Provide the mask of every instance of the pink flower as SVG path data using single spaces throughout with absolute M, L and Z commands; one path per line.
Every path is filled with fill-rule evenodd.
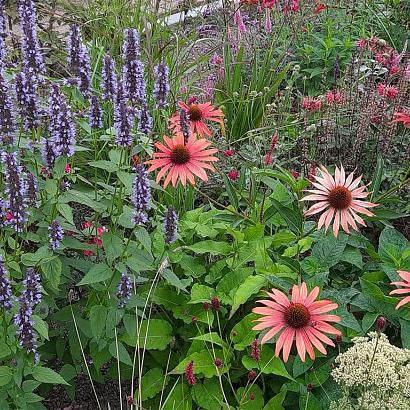
M 297 179 L 297 177 L 298 179 L 300 175 L 296 170 L 292 169 L 291 168 L 290 172 L 293 177 Z
M 321 100 L 317 98 L 309 97 L 304 97 L 302 101 L 302 108 L 307 111 L 311 112 L 315 112 L 320 111 L 321 107 Z
M 338 104 L 343 102 L 343 98 L 341 93 L 340 90 L 328 90 L 325 95 L 326 101 L 329 105 L 332 104 Z
M 225 157 L 230 157 L 234 155 L 235 153 L 236 152 L 232 149 L 228 149 L 223 152 L 223 153 Z
M 91 228 L 93 223 L 91 222 L 93 221 L 87 221 L 82 224 L 82 229 L 86 229 Z
M 98 227 L 97 230 L 97 234 L 98 236 L 102 236 L 104 234 L 102 233 L 108 232 L 108 227 L 107 229 L 104 225 L 103 227 Z
M 9 221 L 13 220 L 13 213 L 9 211 L 9 212 L 6 213 L 5 218 L 8 222 Z
M 70 164 L 67 163 L 65 167 L 65 173 L 68 174 L 71 172 L 71 168 Z
M 192 361 L 188 363 L 185 369 L 185 376 L 188 384 L 191 385 L 195 385 L 197 381 L 196 380 L 194 373 L 193 367 L 194 365 L 193 361 Z
M 378 83 L 377 86 L 377 91 L 380 96 L 385 96 L 390 99 L 394 99 L 397 97 L 398 93 L 398 89 L 396 86 L 392 86 L 382 83 Z
M 216 53 L 215 53 L 211 59 L 211 64 L 216 65 L 221 65 L 223 61 L 221 57 Z
M 83 253 L 83 255 L 87 257 L 95 255 L 93 254 L 95 253 L 91 250 L 84 250 Z
M 317 174 L 317 165 L 315 161 L 313 161 L 310 167 L 310 168 L 308 176 L 308 180 L 312 182 L 314 182 Z
M 391 121 L 394 123 L 402 123 L 406 128 L 410 128 L 410 115 L 407 113 L 403 111 L 401 112 L 395 112 L 394 115 L 394 119 Z
M 197 97 L 193 95 L 192 97 L 191 95 L 188 99 L 188 105 L 194 104 L 198 101 Z
M 368 40 L 363 38 L 361 39 L 360 39 L 356 42 L 356 46 L 361 50 L 365 50 L 368 46 Z
M 265 15 L 265 30 L 267 33 L 271 33 L 272 31 L 272 24 L 270 14 L 270 9 L 268 8 L 266 8 Z
M 403 280 L 404 281 L 396 282 L 392 282 L 391 285 L 400 286 L 402 287 L 391 291 L 389 295 L 397 295 L 410 294 L 410 272 L 404 271 L 398 271 L 398 273 Z M 396 309 L 398 309 L 402 306 L 410 302 L 410 295 L 406 296 L 397 304 Z
M 400 72 L 400 67 L 396 65 L 394 65 L 390 67 L 389 72 L 390 75 L 394 75 Z
M 318 3 L 320 4 L 317 4 L 313 11 L 314 13 L 314 14 L 318 15 L 319 14 L 326 9 L 326 5 L 322 3 Z
M 269 150 L 265 156 L 264 160 L 264 164 L 266 165 L 271 165 L 273 162 L 272 152 L 270 151 Z
M 272 289 L 272 293 L 266 292 L 272 300 L 258 300 L 265 307 L 255 307 L 252 312 L 263 316 L 256 320 L 258 324 L 254 326 L 252 330 L 260 330 L 269 329 L 260 342 L 264 344 L 277 334 L 282 331 L 276 342 L 275 354 L 277 358 L 283 348 L 283 360 L 287 362 L 295 338 L 298 355 L 304 363 L 307 352 L 313 361 L 315 357 L 314 347 L 323 354 L 327 354 L 326 349 L 323 344 L 335 346 L 333 342 L 325 333 L 336 335 L 341 335 L 340 331 L 327 322 L 341 322 L 340 316 L 326 313 L 335 309 L 339 306 L 329 300 L 316 300 L 319 294 L 319 287 L 315 287 L 309 294 L 306 283 L 299 285 L 293 285 L 291 300 L 282 292 L 276 289 Z
M 240 172 L 238 170 L 234 169 L 233 169 L 229 171 L 227 175 L 230 180 L 235 181 L 240 177 Z

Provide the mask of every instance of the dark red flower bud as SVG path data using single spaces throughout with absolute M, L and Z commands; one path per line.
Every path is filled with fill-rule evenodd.
M 223 361 L 219 358 L 215 358 L 214 363 L 217 368 L 221 368 L 223 365 Z
M 134 398 L 132 396 L 128 396 L 127 398 L 127 402 L 129 406 L 133 406 L 135 403 Z
M 384 329 L 386 325 L 386 321 L 385 317 L 381 316 L 379 316 L 376 322 L 376 327 L 377 331 L 382 332 Z
M 208 302 L 204 302 L 203 305 L 203 309 L 206 311 L 208 311 L 210 307 L 210 304 Z
M 211 298 L 211 303 L 212 307 L 215 311 L 219 311 L 220 309 L 220 302 L 217 296 L 215 296 Z
M 252 370 L 248 372 L 248 381 L 250 381 L 250 382 L 254 380 L 257 376 L 257 372 L 253 370 Z
M 236 152 L 232 149 L 228 149 L 223 152 L 225 153 L 223 153 L 225 157 L 230 157 L 234 155 L 235 153 Z
M 306 387 L 308 392 L 311 392 L 313 390 L 313 386 L 310 382 Z
M 255 400 L 255 394 L 254 393 L 250 393 L 249 399 L 252 401 Z
M 189 362 L 185 369 L 185 376 L 189 385 L 195 385 L 196 383 L 196 379 L 193 370 L 193 366 L 194 364 L 192 360 L 191 362 Z
M 259 361 L 260 359 L 260 355 L 259 342 L 256 338 L 252 343 L 251 346 L 251 350 L 250 355 L 254 360 Z
M 335 340 L 337 344 L 343 343 L 342 342 L 342 336 L 339 334 L 337 334 Z

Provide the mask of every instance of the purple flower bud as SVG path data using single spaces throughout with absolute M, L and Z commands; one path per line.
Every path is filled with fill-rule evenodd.
M 54 165 L 55 159 L 56 159 L 53 147 L 53 145 L 52 141 L 48 138 L 43 137 L 41 140 L 41 153 L 42 159 L 48 171 L 51 171 Z
M 0 199 L 0 228 L 6 226 L 8 221 L 6 217 L 7 217 L 6 205 L 5 201 L 1 198 Z
M 54 144 L 53 148 L 55 157 L 63 155 L 70 157 L 74 154 L 75 138 L 76 128 L 75 130 L 75 125 L 71 111 L 71 108 L 63 95 L 60 93 L 60 105 L 58 113 L 54 120 L 50 120 L 50 126 L 51 137 Z M 50 104 L 50 117 L 55 107 Z M 52 121 L 54 125 L 51 125 Z
M 25 71 L 36 75 L 45 73 L 45 68 L 44 61 L 37 35 L 37 29 L 36 14 L 33 0 L 19 0 L 19 14 L 21 23 L 22 35 L 22 48 L 23 64 Z
M 36 207 L 38 187 L 37 180 L 37 179 L 34 174 L 31 173 L 31 172 L 27 174 L 27 192 L 28 204 L 31 206 Z
M 70 27 L 68 38 L 68 67 L 71 73 L 75 75 L 77 74 L 79 69 L 80 63 L 80 57 L 82 45 L 80 29 L 78 25 L 73 24 Z
M 174 207 L 173 206 L 169 206 L 166 213 L 164 223 L 165 242 L 168 244 L 174 243 L 177 238 L 178 217 Z
M 104 100 L 109 100 L 114 101 L 117 94 L 117 76 L 115 70 L 115 64 L 114 60 L 110 55 L 106 55 L 103 62 L 102 73 L 102 80 L 101 85 L 103 97 Z
M 36 353 L 37 349 L 37 336 L 34 330 L 32 318 L 32 306 L 29 301 L 22 296 L 19 300 L 20 304 L 18 313 L 14 317 L 14 322 L 18 329 L 16 334 L 19 340 L 20 346 L 25 349 L 27 353 Z
M 51 249 L 53 250 L 57 250 L 60 246 L 62 239 L 63 241 L 64 235 L 64 231 L 60 224 L 58 220 L 53 220 L 51 224 L 48 229 L 49 229 L 49 244 Z
M 10 89 L 9 85 L 4 75 L 2 67 L 0 67 L 0 144 L 5 145 L 14 145 L 14 136 L 16 129 L 14 111 L 13 103 L 11 98 Z
M 138 121 L 138 130 L 143 133 L 147 135 L 152 131 L 153 123 L 152 117 L 150 113 L 149 112 L 147 104 L 143 103 L 141 109 L 137 111 L 139 112 L 137 113 Z
M 134 206 L 134 213 L 133 222 L 138 225 L 145 224 L 148 220 L 146 213 L 150 208 L 151 191 L 151 187 L 149 182 L 148 175 L 146 168 L 141 164 L 136 164 L 135 169 L 136 175 L 133 184 L 133 190 L 131 198 L 131 201 Z
M 23 177 L 24 176 L 22 167 L 18 164 L 17 153 L 15 152 L 11 153 L 3 152 L 1 157 L 3 162 L 5 165 L 5 180 L 7 199 L 7 209 L 10 216 L 9 222 L 16 232 L 22 232 L 27 218 L 27 185 Z
M 187 113 L 186 110 L 182 109 L 180 111 L 180 123 L 181 131 L 183 135 L 184 139 L 184 143 L 187 145 L 190 134 L 190 121 Z
M 15 88 L 16 96 L 22 118 L 24 119 L 24 129 L 27 131 L 35 129 L 40 125 L 40 121 L 39 104 L 37 92 L 37 79 L 33 74 L 22 71 L 15 76 Z
M 167 106 L 167 98 L 170 90 L 169 81 L 169 70 L 166 64 L 162 63 L 154 67 L 154 72 L 155 80 L 153 94 L 156 100 L 156 106 L 159 108 L 163 108 Z
M 131 298 L 132 290 L 132 283 L 131 278 L 123 273 L 121 273 L 121 277 L 119 282 L 118 285 L 118 289 L 117 296 L 119 300 L 118 307 L 122 308 L 126 305 L 127 301 Z
M 10 281 L 8 274 L 7 269 L 1 255 L 0 256 L 0 307 L 4 308 L 5 309 L 10 309 L 12 306 L 12 293 Z
M 121 146 L 127 147 L 131 146 L 133 139 L 131 132 L 132 128 L 133 116 L 129 112 L 126 98 L 124 96 L 122 83 L 119 81 L 117 96 L 114 109 L 114 126 L 117 134 L 116 137 L 116 143 Z
M 40 275 L 36 272 L 34 268 L 28 267 L 26 271 L 26 276 L 23 281 L 23 285 L 22 298 L 26 301 L 33 307 L 37 305 L 41 301 L 42 297 L 42 289 Z
M 0 0 L 0 68 L 4 65 L 6 57 L 7 52 L 6 48 L 6 44 L 5 40 L 7 35 L 6 32 L 6 28 L 5 9 L 4 0 Z
M 90 127 L 94 129 L 101 129 L 103 126 L 103 115 L 101 107 L 97 97 L 93 95 L 90 99 L 89 116 Z

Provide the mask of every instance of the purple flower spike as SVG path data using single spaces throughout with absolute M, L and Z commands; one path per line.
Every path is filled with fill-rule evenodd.
M 101 107 L 97 97 L 95 96 L 91 96 L 90 101 L 89 113 L 89 117 L 90 127 L 94 129 L 101 129 L 103 126 L 103 115 Z
M 34 75 L 23 71 L 15 76 L 15 88 L 16 96 L 22 118 L 24 118 L 24 129 L 27 131 L 36 129 L 40 124 L 40 119 L 39 104 L 37 92 L 37 80 Z
M 123 87 L 121 81 L 118 84 L 118 91 L 114 109 L 114 126 L 117 134 L 116 139 L 116 143 L 121 146 L 128 147 L 132 145 L 133 137 L 131 133 L 132 129 L 133 115 L 130 114 L 129 109 L 126 98 L 124 96 Z
M 70 157 L 74 154 L 75 138 L 75 134 L 76 132 L 74 120 L 71 112 L 71 108 L 63 95 L 61 95 L 60 105 L 60 109 L 55 119 L 55 122 L 51 128 L 51 135 L 54 145 L 53 149 L 55 157 L 58 157 L 62 155 L 67 155 L 65 156 Z M 52 110 L 52 107 L 49 108 Z
M 19 14 L 21 23 L 22 35 L 22 47 L 23 65 L 26 72 L 36 75 L 45 73 L 45 66 L 40 44 L 37 35 L 37 29 L 36 14 L 33 0 L 19 0 Z
M 23 282 L 23 286 L 22 297 L 33 307 L 37 305 L 41 301 L 42 297 L 42 289 L 40 275 L 36 272 L 34 268 L 28 267 L 26 271 L 26 276 Z
M 0 144 L 5 145 L 14 145 L 14 138 L 16 129 L 13 103 L 11 98 L 9 85 L 4 75 L 3 69 L 0 65 Z
M 22 296 L 19 301 L 20 301 L 20 305 L 18 313 L 14 317 L 14 322 L 18 329 L 16 334 L 19 340 L 20 346 L 25 349 L 27 353 L 32 353 L 36 354 L 37 350 L 37 336 L 34 330 L 32 316 L 32 307 L 30 303 Z
M 6 32 L 6 28 L 5 9 L 4 0 L 0 0 L 0 66 L 1 68 L 4 64 L 6 59 L 7 50 L 6 49 L 6 44 L 5 40 L 7 35 Z
M 48 229 L 49 229 L 49 244 L 51 249 L 53 250 L 57 250 L 60 246 L 62 239 L 63 241 L 64 235 L 64 231 L 60 224 L 58 220 L 53 220 L 51 224 Z
M 7 207 L 10 217 L 8 222 L 10 223 L 16 232 L 22 232 L 24 228 L 24 225 L 27 220 L 27 184 L 23 177 L 24 176 L 22 168 L 18 163 L 17 154 L 16 152 L 11 153 L 3 152 L 1 156 L 2 161 L 5 165 L 5 180 L 7 199 Z
M 31 206 L 35 207 L 37 202 L 37 195 L 38 189 L 37 178 L 31 172 L 27 174 L 27 192 L 28 204 Z
M 166 64 L 162 63 L 154 67 L 154 71 L 155 79 L 154 89 L 153 93 L 156 101 L 157 108 L 165 108 L 167 105 L 167 98 L 170 90 L 169 81 L 169 70 Z
M 151 189 L 146 168 L 141 164 L 136 164 L 135 169 L 136 175 L 133 184 L 133 190 L 132 194 L 131 201 L 134 206 L 134 213 L 133 222 L 137 225 L 145 224 L 148 220 L 146 212 L 150 209 Z
M 10 309 L 12 306 L 12 293 L 10 281 L 7 269 L 1 255 L 0 256 L 0 307 L 6 309 Z
M 103 62 L 102 73 L 102 79 L 101 86 L 104 100 L 109 100 L 114 101 L 117 94 L 117 84 L 118 86 L 117 76 L 115 70 L 115 64 L 114 60 L 110 55 L 106 55 Z
M 131 297 L 132 293 L 132 283 L 131 278 L 123 273 L 122 272 L 120 280 L 118 284 L 118 289 L 117 296 L 119 300 L 118 305 L 121 308 L 125 307 L 125 306 L 127 302 Z
M 56 159 L 53 147 L 53 142 L 48 138 L 43 137 L 41 140 L 41 156 L 47 170 L 51 171 L 54 165 Z
M 137 111 L 138 123 L 138 127 L 139 131 L 147 135 L 152 131 L 153 123 L 152 117 L 149 112 L 147 105 L 147 104 L 143 103 L 141 109 Z
M 177 235 L 178 217 L 174 207 L 173 206 L 169 206 L 166 213 L 164 223 L 165 242 L 168 244 L 174 243 L 177 238 Z

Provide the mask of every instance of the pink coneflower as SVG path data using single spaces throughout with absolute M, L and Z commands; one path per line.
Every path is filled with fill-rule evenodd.
M 367 209 L 378 205 L 364 200 L 370 193 L 365 191 L 366 185 L 358 187 L 361 181 L 362 175 L 353 180 L 353 172 L 346 178 L 344 167 L 340 168 L 336 167 L 334 179 L 324 166 L 320 166 L 322 177 L 314 176 L 316 181 L 311 184 L 318 189 L 306 190 L 312 194 L 305 197 L 301 200 L 317 201 L 312 207 L 305 212 L 307 216 L 316 214 L 324 211 L 320 217 L 318 223 L 318 230 L 324 225 L 326 233 L 333 219 L 333 232 L 335 237 L 337 237 L 340 225 L 346 233 L 349 233 L 349 226 L 358 231 L 357 223 L 366 227 L 364 220 L 357 213 L 362 213 L 368 216 L 375 215 Z
M 188 138 L 187 144 L 184 144 L 184 137 L 182 133 L 178 133 L 172 137 L 164 136 L 165 145 L 159 141 L 154 144 L 160 151 L 153 154 L 154 159 L 144 162 L 151 165 L 147 172 L 151 172 L 160 168 L 156 178 L 157 184 L 168 171 L 168 174 L 164 181 L 164 188 L 166 188 L 171 181 L 174 188 L 179 179 L 184 187 L 186 184 L 187 180 L 193 185 L 195 185 L 195 175 L 204 181 L 208 180 L 206 169 L 213 171 L 216 169 L 208 162 L 214 162 L 219 160 L 213 156 L 218 150 L 216 149 L 206 149 L 211 143 L 204 138 L 198 139 L 192 135 Z
M 209 102 L 205 103 L 195 103 L 187 104 L 181 101 L 178 102 L 179 107 L 187 112 L 190 125 L 190 129 L 192 133 L 196 132 L 201 137 L 205 135 L 211 136 L 211 131 L 205 123 L 205 120 L 207 120 L 223 124 L 223 119 L 224 115 L 222 111 L 214 106 Z M 181 131 L 180 117 L 180 113 L 175 113 L 170 120 L 170 128 L 174 134 Z
M 410 115 L 407 113 L 403 111 L 401 112 L 395 112 L 394 114 L 394 118 L 392 121 L 393 123 L 397 122 L 398 123 L 402 123 L 406 128 L 410 128 Z
M 283 330 L 276 342 L 275 356 L 278 357 L 283 347 L 283 360 L 287 362 L 294 339 L 296 339 L 296 346 L 298 354 L 304 363 L 306 351 L 313 361 L 315 359 L 314 346 L 319 351 L 326 355 L 326 350 L 322 343 L 327 345 L 334 346 L 333 342 L 325 333 L 336 335 L 341 335 L 340 331 L 327 322 L 337 322 L 341 321 L 340 316 L 328 314 L 326 313 L 335 309 L 339 306 L 329 300 L 316 300 L 319 294 L 319 287 L 315 287 L 309 294 L 305 282 L 300 285 L 294 285 L 292 289 L 291 301 L 283 292 L 276 289 L 272 289 L 272 293 L 267 292 L 269 296 L 272 300 L 261 300 L 257 301 L 266 307 L 257 307 L 252 310 L 253 313 L 262 315 L 263 316 L 255 321 L 260 323 L 253 327 L 253 330 L 260 330 L 269 329 L 260 342 L 264 344 L 281 331 Z
M 380 83 L 378 84 L 377 85 L 377 91 L 380 96 L 385 96 L 390 99 L 394 99 L 397 97 L 398 93 L 398 89 L 396 86 L 392 86 L 381 83 Z
M 397 295 L 410 294 L 410 272 L 404 271 L 398 271 L 398 273 L 403 280 L 404 281 L 396 282 L 392 282 L 391 285 L 400 286 L 402 287 L 391 291 L 389 295 Z M 398 309 L 402 306 L 410 302 L 410 295 L 406 296 L 397 304 L 396 309 Z
M 233 169 L 229 171 L 227 175 L 230 180 L 235 181 L 240 178 L 240 172 L 238 170 L 234 169 Z

